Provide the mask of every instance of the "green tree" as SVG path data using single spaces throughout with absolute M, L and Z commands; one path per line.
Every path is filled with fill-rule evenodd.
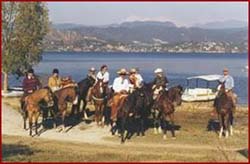
M 8 75 L 16 73 L 17 71 L 23 73 L 29 68 L 36 64 L 41 60 L 43 49 L 43 42 L 44 38 L 48 31 L 49 20 L 48 19 L 48 12 L 47 8 L 45 4 L 41 2 L 3 2 L 2 5 L 2 68 L 2 72 L 4 75 L 4 90 L 6 93 L 8 86 Z

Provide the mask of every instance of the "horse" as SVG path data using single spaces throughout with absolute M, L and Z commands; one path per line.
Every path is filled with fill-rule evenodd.
M 83 103 L 83 104 L 82 108 L 81 113 L 84 114 L 85 119 L 87 118 L 87 114 L 86 114 L 85 110 L 87 103 L 86 98 L 89 90 L 94 84 L 96 80 L 92 77 L 90 76 L 86 76 L 88 77 L 84 79 L 77 83 L 78 87 L 78 102 L 76 106 L 77 106 L 77 113 L 80 113 L 80 106 L 82 101 Z
M 233 135 L 233 129 L 232 125 L 233 115 L 233 99 L 228 96 L 227 96 L 224 83 L 223 82 L 220 86 L 219 92 L 218 92 L 217 96 L 214 101 L 214 107 L 215 107 L 218 114 L 218 116 L 220 127 L 219 138 L 223 137 L 222 136 L 223 131 L 225 131 L 225 137 L 228 138 L 229 134 L 232 135 Z M 230 130 L 229 128 L 230 126 Z
M 105 100 L 106 96 L 105 93 L 104 89 L 105 90 L 104 84 L 102 79 L 98 79 L 98 80 L 91 90 L 90 99 L 93 100 L 95 108 L 95 120 L 98 126 L 99 126 L 99 122 L 101 122 L 101 126 L 104 126 L 104 121 L 103 112 L 105 105 L 106 101 Z
M 64 131 L 65 129 L 65 119 L 67 111 L 67 103 L 69 102 L 73 104 L 72 106 L 77 105 L 75 104 L 79 102 L 75 102 L 77 98 L 77 88 L 73 86 L 68 87 L 64 88 L 63 88 L 54 92 L 54 97 L 55 105 L 54 110 L 56 111 L 56 115 L 54 117 L 54 129 L 56 126 L 56 118 L 60 115 L 62 120 L 63 128 Z
M 35 91 L 31 94 L 25 97 L 24 102 L 24 109 L 27 113 L 27 115 L 25 114 L 23 118 L 24 118 L 24 129 L 26 129 L 26 124 L 27 116 L 28 114 L 29 124 L 29 135 L 32 136 L 32 131 L 33 117 L 35 121 L 35 132 L 36 136 L 38 133 L 37 131 L 38 127 L 38 123 L 37 125 L 39 114 L 40 116 L 41 109 L 40 104 L 43 100 L 44 101 L 46 102 L 48 106 L 52 106 L 54 104 L 53 99 L 52 90 L 51 92 L 50 88 L 46 87 Z
M 118 109 L 117 120 L 117 125 L 120 125 L 121 141 L 121 143 L 124 143 L 126 139 L 132 136 L 133 132 L 131 128 L 133 127 L 137 127 L 136 131 L 138 137 L 141 133 L 143 137 L 145 134 L 145 126 L 144 124 L 146 120 L 150 113 L 150 105 L 151 101 L 149 100 L 150 96 L 152 99 L 152 96 L 148 95 L 146 88 L 142 87 L 141 88 L 137 88 L 130 94 L 125 98 L 121 108 Z M 127 134 L 125 137 L 124 135 L 126 129 L 127 130 Z
M 183 92 L 183 88 L 179 85 L 178 86 L 172 87 L 167 91 L 163 91 L 163 92 L 157 100 L 158 101 L 155 101 L 153 106 L 154 110 L 157 114 L 154 114 L 154 132 L 157 133 L 156 124 L 162 122 L 162 127 L 164 135 L 163 134 L 163 139 L 166 139 L 167 125 L 166 123 L 167 117 L 169 117 L 171 124 L 171 129 L 172 137 L 175 138 L 174 120 L 174 116 L 175 106 L 180 106 L 182 101 L 181 98 L 181 96 Z M 159 127 L 158 130 L 160 129 Z

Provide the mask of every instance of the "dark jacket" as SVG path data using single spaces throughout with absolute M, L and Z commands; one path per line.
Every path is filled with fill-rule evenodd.
M 164 76 L 161 77 L 157 76 L 154 80 L 153 84 L 154 82 L 154 86 L 155 84 L 157 88 L 161 86 L 164 88 L 166 88 L 166 83 L 168 83 L 168 79 Z
M 41 84 L 37 77 L 34 77 L 30 79 L 28 79 L 27 75 L 23 80 L 22 86 L 23 84 L 24 93 L 27 94 L 35 91 L 36 90 L 41 88 Z

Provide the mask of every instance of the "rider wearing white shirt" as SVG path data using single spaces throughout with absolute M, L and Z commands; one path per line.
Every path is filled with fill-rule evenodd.
M 104 66 L 101 66 L 100 70 L 97 74 L 97 79 L 103 79 L 103 82 L 107 84 L 108 84 L 109 80 L 109 74 L 107 65 L 102 65 Z
M 130 91 L 129 90 L 129 82 L 127 78 L 126 80 L 127 71 L 124 69 L 120 69 L 122 70 L 118 71 L 119 77 L 115 78 L 114 83 L 113 81 L 113 85 L 112 87 L 115 93 L 126 92 Z

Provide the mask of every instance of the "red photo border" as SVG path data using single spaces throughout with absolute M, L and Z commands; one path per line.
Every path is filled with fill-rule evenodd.
M 71 0 L 73 1 L 67 0 L 1 0 L 0 6 L 2 10 L 2 2 L 10 2 L 8 1 L 17 2 L 33 2 L 31 1 L 37 2 L 35 1 L 44 2 L 97 2 L 95 3 L 102 2 L 150 2 L 156 2 L 154 3 L 161 2 L 179 2 L 177 3 L 186 2 L 225 2 L 223 3 L 232 2 L 248 2 L 248 67 L 250 63 L 249 57 L 250 57 L 249 49 L 250 49 L 249 39 L 250 34 L 249 30 L 250 20 L 250 11 L 249 13 L 250 7 L 250 0 L 203 0 L 154 0 L 156 1 L 150 0 L 138 0 L 132 1 L 134 0 L 92 0 L 94 1 L 88 0 Z M 34 163 L 60 163 L 76 163 L 74 164 L 83 163 L 96 163 L 94 164 L 103 163 L 185 163 L 183 162 L 31 162 Z M 249 154 L 250 156 L 249 149 L 249 135 L 250 133 L 249 128 L 250 122 L 249 124 L 250 118 L 249 116 L 248 117 L 248 162 L 232 162 L 235 163 L 249 163 Z M 249 109 L 250 100 L 249 95 L 250 95 L 249 82 L 249 77 L 250 73 L 248 69 L 248 115 L 249 115 L 250 107 Z M 29 162 L 3 162 L 2 159 L 2 148 L 0 149 L 1 153 L 0 155 L 1 163 L 31 163 Z M 2 126 L 0 126 L 1 132 L 1 133 L 0 141 L 2 145 Z M 2 113 L 1 111 L 0 118 L 2 124 Z M 210 162 L 194 162 L 197 163 L 212 163 Z M 0 25 L 2 29 L 2 22 L 3 21 L 1 21 Z M 0 102 L 2 103 L 2 93 Z M 2 37 L 2 30 L 1 30 L 0 33 Z M 2 19 L 2 11 L 0 14 Z M 193 163 L 191 162 L 184 162 L 187 163 Z M 224 162 L 217 162 L 220 163 L 226 163 Z M 3 40 L 0 40 L 1 45 L 2 45 L 1 41 Z M 2 56 L 2 52 L 1 51 L 1 56 Z M 1 63 L 2 61 L 2 57 L 1 58 Z M 1 104 L 1 108 L 2 110 L 2 106 Z M 2 66 L 1 69 L 2 71 Z

